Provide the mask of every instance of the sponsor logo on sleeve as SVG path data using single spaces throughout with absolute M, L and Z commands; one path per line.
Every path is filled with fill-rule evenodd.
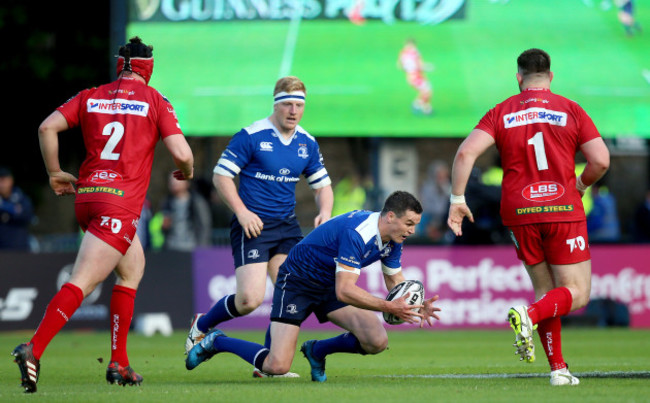
M 110 114 L 111 115 L 125 114 L 146 117 L 148 113 L 149 107 L 149 103 L 132 100 L 120 99 L 116 98 L 111 100 L 101 99 L 93 99 L 91 98 L 87 100 L 87 112 L 92 113 Z
M 339 256 L 339 259 L 349 265 L 354 265 L 352 266 L 356 267 L 360 265 L 360 262 L 353 256 L 346 257 L 344 256 Z
M 567 122 L 567 114 L 563 112 L 555 111 L 543 108 L 533 107 L 524 110 L 504 115 L 503 117 L 505 129 L 537 123 L 544 123 L 557 126 L 566 126 Z
M 565 187 L 558 183 L 549 181 L 546 181 L 533 183 L 527 186 L 522 190 L 522 196 L 529 201 L 540 202 L 545 202 L 557 199 L 565 194 Z

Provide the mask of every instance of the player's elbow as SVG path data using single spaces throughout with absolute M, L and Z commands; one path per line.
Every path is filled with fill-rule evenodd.
M 590 164 L 592 164 L 599 174 L 604 175 L 605 173 L 609 168 L 610 164 L 610 160 L 609 153 L 605 153 L 607 154 L 600 155 L 592 160 L 589 161 Z
M 335 295 L 336 293 L 336 298 L 340 301 L 345 303 L 349 303 L 350 302 L 346 291 L 342 289 L 337 287 L 336 290 Z
M 355 293 L 354 292 L 352 288 L 352 287 L 341 286 L 337 285 L 335 292 L 337 299 L 342 302 L 348 304 L 352 304 L 355 300 L 353 297 Z
M 469 147 L 465 147 L 461 146 L 458 150 L 455 157 L 454 161 L 454 165 L 461 166 L 467 165 L 472 166 L 477 158 L 477 155 Z

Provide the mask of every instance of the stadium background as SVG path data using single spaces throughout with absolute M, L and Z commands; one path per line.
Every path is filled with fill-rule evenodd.
M 453 321 L 430 332 L 408 331 L 407 326 L 391 327 L 389 351 L 371 358 L 345 354 L 328 357 L 328 383 L 316 385 L 310 382 L 308 362 L 298 356 L 292 368 L 303 377 L 298 380 L 252 380 L 249 368 L 236 357 L 224 354 L 198 370 L 187 372 L 181 361 L 188 314 L 233 285 L 231 267 L 214 267 L 214 259 L 227 259 L 228 249 L 216 247 L 191 253 L 149 252 L 147 271 L 137 300 L 135 325 L 142 324 L 142 314 L 165 312 L 176 329 L 170 337 L 148 337 L 141 327 L 129 335 L 130 362 L 147 379 L 140 388 L 117 388 L 104 385 L 108 335 L 106 315 L 111 279 L 83 303 L 78 315 L 49 346 L 39 386 L 40 401 L 114 402 L 119 399 L 142 402 L 216 400 L 249 402 L 262 396 L 269 401 L 298 402 L 438 400 L 469 401 L 509 401 L 515 394 L 535 401 L 576 402 L 647 401 L 648 355 L 648 322 L 634 322 L 634 315 L 650 311 L 650 244 L 595 245 L 594 293 L 626 303 L 634 323 L 646 329 L 609 328 L 627 315 L 587 315 L 564 322 L 591 327 L 566 326 L 562 343 L 573 373 L 582 378 L 579 388 L 548 388 L 548 366 L 540 356 L 534 365 L 520 364 L 512 354 L 511 332 L 505 323 L 495 323 L 500 305 L 484 302 L 533 297 L 509 246 L 445 247 L 412 244 L 405 264 L 410 276 L 424 276 L 430 291 L 435 290 L 454 303 L 446 308 L 450 318 L 464 318 L 474 330 L 455 329 Z M 39 221 L 32 230 L 50 253 L 0 253 L 0 349 L 6 353 L 30 337 L 46 303 L 64 279 L 74 258 L 78 236 L 71 200 L 52 197 L 39 153 L 36 129 L 43 118 L 77 91 L 110 80 L 114 75 L 114 56 L 118 44 L 124 42 L 126 30 L 110 24 L 118 18 L 126 19 L 126 0 L 31 2 L 7 0 L 0 3 L 0 36 L 3 40 L 0 74 L 3 78 L 3 127 L 0 163 L 13 169 L 18 185 L 27 191 L 36 204 Z M 537 4 L 555 8 L 558 19 L 573 27 L 574 35 L 594 36 L 594 30 L 601 30 L 590 49 L 568 48 L 564 56 L 575 72 L 588 63 L 601 72 L 595 79 L 598 84 L 636 79 L 641 94 L 633 99 L 630 109 L 647 108 L 650 98 L 639 76 L 620 69 L 621 65 L 647 68 L 649 35 L 625 39 L 613 9 L 598 11 L 601 0 L 554 0 Z M 409 180 L 420 180 L 434 158 L 450 162 L 464 133 L 434 138 L 405 136 L 386 138 L 346 136 L 333 137 L 317 132 L 334 183 L 355 167 L 378 175 L 382 150 L 407 148 Z M 646 136 L 606 136 L 613 158 L 607 185 L 617 198 L 625 239 L 634 208 L 650 185 Z M 451 74 L 485 68 L 496 74 L 488 83 L 502 88 L 484 87 L 483 109 L 515 89 L 511 63 L 520 48 L 512 52 L 489 50 L 465 56 Z M 189 137 L 197 159 L 197 170 L 208 177 L 231 132 L 219 137 Z M 8 354 L 0 362 L 0 401 L 17 401 L 23 398 L 16 369 Z M 79 132 L 72 131 L 61 136 L 63 168 L 76 172 L 84 154 Z M 167 172 L 173 169 L 164 150 L 159 149 L 149 194 L 154 204 L 165 194 Z M 576 25 L 575 15 L 557 6 L 592 7 L 591 13 L 598 13 L 601 23 L 588 27 Z M 312 196 L 304 183 L 298 184 L 299 216 L 303 224 L 312 221 Z M 530 2 L 513 0 L 466 0 L 469 13 L 474 5 L 506 8 Z M 227 331 L 229 335 L 261 342 L 265 331 Z M 637 16 L 646 30 L 650 23 L 647 2 L 638 2 Z M 337 333 L 319 330 L 302 332 L 299 344 L 308 339 L 330 337 Z M 624 116 L 628 113 L 613 97 L 602 106 Z M 483 301 L 481 315 L 494 323 L 485 323 L 467 314 Z M 380 294 L 375 275 L 363 275 L 368 288 Z M 499 22 L 513 38 L 524 34 L 512 30 L 513 18 Z M 460 123 L 467 132 L 484 111 L 476 108 L 470 122 Z M 492 165 L 495 155 L 487 155 L 478 162 L 483 169 Z M 320 111 L 315 98 L 308 108 L 306 119 Z M 612 52 L 600 52 L 615 39 L 620 46 Z M 435 75 L 434 88 L 441 91 L 446 85 Z M 145 38 L 160 50 L 157 38 Z M 481 31 L 468 40 L 481 42 Z M 402 95 L 412 96 L 403 81 Z M 183 83 L 184 74 L 168 79 Z M 530 26 L 529 33 L 541 32 L 539 26 Z M 464 46 L 456 37 L 450 47 Z M 571 44 L 566 38 L 557 37 L 558 43 Z M 188 45 L 180 35 L 178 47 Z M 486 274 L 496 281 L 482 282 Z
M 568 92 L 586 107 L 603 132 L 612 153 L 612 167 L 605 181 L 617 200 L 625 240 L 630 240 L 629 227 L 635 206 L 642 200 L 649 185 L 648 154 L 650 87 L 641 73 L 650 64 L 647 35 L 627 39 L 616 19 L 615 10 L 601 10 L 597 1 L 551 1 L 542 9 L 536 9 L 531 2 L 467 1 L 463 3 L 462 15 L 434 26 L 405 21 L 386 24 L 378 18 L 368 20 L 367 26 L 357 27 L 342 18 L 303 21 L 300 29 L 322 41 L 328 27 L 337 32 L 337 45 L 346 44 L 341 38 L 358 38 L 355 61 L 364 72 L 372 72 L 377 64 L 373 57 L 386 58 L 371 42 L 373 38 L 392 41 L 390 77 L 370 75 L 368 85 L 377 82 L 386 94 L 363 99 L 341 96 L 333 103 L 323 95 L 328 82 L 345 87 L 365 78 L 356 74 L 340 70 L 340 63 L 329 73 L 320 59 L 307 63 L 319 50 L 303 48 L 294 68 L 317 88 L 305 114 L 304 125 L 317 135 L 334 185 L 354 169 L 372 177 L 379 191 L 375 195 L 377 203 L 398 185 L 413 191 L 434 159 L 450 163 L 461 140 L 487 108 L 514 91 L 514 59 L 529 38 L 542 37 L 552 49 L 558 93 Z M 7 1 L 0 6 L 0 31 L 8 39 L 0 72 L 5 78 L 5 133 L 0 151 L 0 163 L 13 169 L 17 184 L 29 193 L 36 205 L 38 220 L 32 231 L 41 240 L 42 252 L 74 252 L 78 235 L 71 198 L 56 198 L 49 190 L 38 147 L 36 129 L 43 118 L 77 91 L 113 79 L 115 49 L 128 35 L 139 34 L 154 45 L 157 63 L 152 84 L 168 95 L 176 106 L 174 94 L 180 101 L 179 115 L 196 156 L 197 176 L 209 180 L 214 164 L 236 126 L 267 115 L 270 106 L 267 97 L 255 93 L 252 100 L 231 95 L 220 98 L 194 116 L 192 100 L 184 99 L 183 90 L 195 88 L 197 78 L 215 76 L 239 81 L 238 65 L 229 68 L 229 58 L 206 53 L 228 41 L 224 36 L 240 37 L 247 27 L 267 24 L 288 25 L 289 21 L 179 22 L 180 31 L 168 22 L 130 23 L 127 1 L 96 2 L 92 11 L 81 1 L 67 2 L 63 13 L 61 3 L 49 2 L 32 6 L 19 1 Z M 436 113 L 432 118 L 411 116 L 407 105 L 413 95 L 393 62 L 406 34 L 417 35 L 426 59 L 429 49 L 437 69 L 432 76 Z M 9 291 L 33 279 L 35 275 L 9 276 L 8 271 L 21 272 L 20 267 L 50 264 L 57 275 L 71 257 L 63 258 L 60 265 L 47 254 L 1 256 L 0 271 L 3 281 L 0 296 L 7 303 Z M 650 264 L 632 261 L 629 266 L 601 263 L 608 270 L 614 268 L 612 284 L 606 296 L 624 296 L 628 279 L 638 285 L 628 295 L 643 295 L 634 301 L 647 306 Z M 173 166 L 164 149 L 158 146 L 149 195 L 155 207 L 166 193 L 166 179 Z M 63 168 L 75 173 L 84 156 L 80 133 L 74 130 L 61 136 L 61 156 Z M 298 184 L 298 216 L 308 232 L 313 213 L 313 198 L 304 181 Z M 551 27 L 524 25 L 507 12 L 513 8 L 518 16 L 527 13 L 558 17 Z M 575 82 L 585 79 L 598 88 L 628 88 L 601 96 L 585 94 Z M 474 251 L 475 259 L 462 265 L 469 268 L 503 249 L 488 248 Z M 162 268 L 189 271 L 197 268 L 193 256 L 183 255 L 176 267 Z M 649 7 L 641 5 L 636 12 L 641 23 L 650 22 Z M 478 161 L 479 168 L 490 168 L 496 155 L 490 152 Z M 271 86 L 275 77 L 260 67 L 262 82 L 254 84 Z M 481 42 L 482 34 L 492 39 L 497 32 L 506 32 L 502 43 Z M 482 20 L 475 28 L 464 33 L 461 25 L 481 16 Z M 554 31 L 563 26 L 570 37 L 544 36 L 547 30 Z M 389 130 L 373 129 L 371 118 L 378 115 Z M 207 29 L 212 39 L 203 46 L 195 38 Z M 430 246 L 431 255 L 445 255 L 447 249 Z M 449 106 L 459 111 L 452 119 L 444 117 Z M 370 28 L 370 33 L 357 36 L 351 30 Z M 194 65 L 205 58 L 209 64 L 196 71 Z M 641 256 L 646 245 L 640 245 L 641 251 L 629 252 L 629 257 Z M 266 56 L 281 52 L 281 46 L 270 49 Z M 616 248 L 604 262 L 615 262 Z M 30 328 L 31 324 L 13 325 L 5 328 Z M 454 90 L 454 86 L 465 85 L 463 95 Z M 405 106 L 392 114 L 389 105 Z M 204 4 L 200 2 L 165 2 L 169 4 Z M 279 60 L 273 60 L 273 74 L 277 74 Z M 509 33 L 525 29 L 519 39 Z M 373 115 L 368 105 L 383 108 Z M 392 40 L 384 30 L 399 32 Z M 338 103 L 348 111 L 340 116 Z M 163 262 L 167 259 L 152 257 L 150 261 Z M 413 264 L 426 267 L 426 259 Z M 249 77 L 255 70 L 245 65 Z M 512 266 L 512 255 L 503 264 Z M 246 46 L 245 52 L 255 52 L 255 48 Z M 446 121 L 441 130 L 435 122 Z M 43 284 L 45 294 L 51 283 Z M 592 75 L 583 78 L 583 69 Z M 462 101 L 471 101 L 465 108 Z

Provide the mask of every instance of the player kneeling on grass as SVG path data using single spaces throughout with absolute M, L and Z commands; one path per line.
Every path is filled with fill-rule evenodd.
M 381 212 L 357 210 L 336 217 L 319 226 L 294 247 L 279 270 L 273 300 L 271 315 L 271 349 L 258 344 L 226 336 L 221 330 L 214 329 L 198 344 L 191 349 L 186 359 L 186 367 L 190 371 L 219 352 L 233 353 L 268 374 L 283 374 L 289 371 L 294 357 L 301 323 L 313 312 L 321 323 L 329 321 L 346 330 L 344 334 L 325 340 L 308 340 L 300 349 L 310 364 L 312 381 L 326 382 L 325 357 L 333 353 L 377 354 L 385 350 L 388 344 L 387 333 L 374 311 L 387 312 L 408 323 L 419 323 L 422 328 L 425 322 L 432 326 L 440 309 L 433 306 L 438 296 L 425 300 L 422 305 L 411 305 L 407 302 L 408 294 L 390 301 L 375 297 L 356 285 L 361 268 L 380 260 L 388 290 L 405 280 L 401 267 L 402 244 L 414 231 L 421 218 L 422 206 L 414 196 L 406 192 L 396 191 L 388 197 Z

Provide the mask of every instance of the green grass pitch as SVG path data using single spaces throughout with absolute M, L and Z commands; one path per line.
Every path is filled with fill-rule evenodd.
M 123 401 L 146 402 L 195 402 L 208 401 L 231 402 L 376 402 L 431 401 L 467 402 L 512 401 L 514 395 L 518 401 L 584 402 L 647 402 L 650 371 L 650 330 L 565 328 L 562 340 L 564 355 L 574 374 L 583 374 L 580 386 L 552 388 L 548 380 L 548 365 L 539 345 L 537 362 L 530 364 L 519 362 L 511 346 L 513 335 L 510 330 L 478 331 L 389 331 L 389 350 L 374 356 L 338 354 L 327 357 L 328 382 L 321 384 L 311 382 L 307 362 L 298 351 L 291 369 L 302 376 L 298 379 L 253 379 L 251 366 L 232 354 L 219 354 L 192 371 L 185 370 L 183 348 L 186 332 L 176 332 L 170 338 L 157 335 L 149 338 L 133 333 L 129 337 L 130 364 L 145 378 L 141 387 L 121 387 L 105 383 L 105 371 L 109 355 L 109 336 L 107 332 L 63 332 L 54 339 L 42 359 L 37 395 L 25 397 L 20 386 L 18 369 L 9 354 L 16 345 L 28 339 L 31 333 L 3 333 L 0 338 L 5 359 L 0 361 L 0 402 L 13 402 L 37 399 L 44 402 L 110 402 Z M 264 332 L 234 332 L 230 335 L 261 342 Z M 302 332 L 299 340 L 330 337 L 337 333 Z
M 539 46 L 550 53 L 555 77 L 551 89 L 583 105 L 605 137 L 636 135 L 650 137 L 650 25 L 650 7 L 642 2 L 636 4 L 636 18 L 646 30 L 643 34 L 627 38 L 617 17 L 615 8 L 605 11 L 600 8 L 600 0 L 583 1 L 577 0 L 514 0 L 506 3 L 483 0 L 467 1 L 465 19 L 449 20 L 438 25 L 420 25 L 414 22 L 396 22 L 390 25 L 375 19 L 359 27 L 346 20 L 304 20 L 299 24 L 295 45 L 285 49 L 290 29 L 290 21 L 267 21 L 152 23 L 132 22 L 128 24 L 127 35 L 138 35 L 155 46 L 156 65 L 151 84 L 167 96 L 176 107 L 182 128 L 189 135 L 232 135 L 242 127 L 271 114 L 273 82 L 281 75 L 292 74 L 301 77 L 308 86 L 308 99 L 303 126 L 317 136 L 428 136 L 465 137 L 488 109 L 518 91 L 515 79 L 517 55 L 526 49 Z M 408 37 L 416 39 L 423 58 L 436 67 L 429 75 L 434 91 L 433 100 L 434 116 L 415 116 L 409 107 L 415 94 L 396 65 L 399 51 Z

